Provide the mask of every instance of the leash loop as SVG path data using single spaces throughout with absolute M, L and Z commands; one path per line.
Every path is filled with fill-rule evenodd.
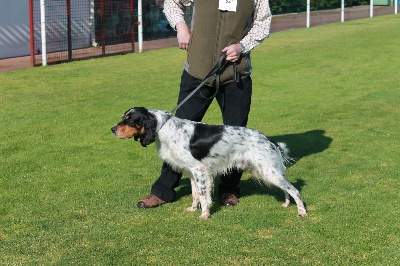
M 225 60 L 226 56 L 226 52 L 222 52 L 219 58 L 219 59 L 215 65 L 212 69 L 201 82 L 198 86 L 175 107 L 171 112 L 173 114 L 175 113 L 177 109 L 178 109 L 194 95 L 200 88 L 204 86 L 207 81 L 214 75 L 216 75 L 216 92 L 211 98 L 215 96 L 218 92 L 219 86 L 219 73 L 222 68 L 226 65 L 227 61 Z

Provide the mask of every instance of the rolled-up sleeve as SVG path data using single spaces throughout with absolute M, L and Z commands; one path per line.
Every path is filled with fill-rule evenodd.
M 272 17 L 269 4 L 269 0 L 254 0 L 255 9 L 252 21 L 249 26 L 249 30 L 240 43 L 244 49 L 243 49 L 242 53 L 246 53 L 262 43 L 263 40 L 269 36 L 270 32 L 270 28 Z M 164 9 L 163 11 L 172 28 L 176 30 L 176 24 L 184 20 L 184 13 L 183 6 L 190 6 L 193 1 L 191 0 L 185 0 L 181 1 L 173 0 L 165 0 L 164 5 Z M 178 3 L 182 4 L 181 8 Z
M 184 12 L 182 8 L 178 5 L 178 3 L 182 3 L 182 5 L 186 6 L 190 6 L 193 2 L 189 0 L 182 1 L 174 0 L 165 0 L 164 4 L 164 8 L 163 11 L 166 17 L 169 22 L 171 27 L 175 30 L 176 30 L 176 26 L 179 22 L 184 21 Z
M 248 52 L 257 46 L 262 43 L 265 38 L 269 37 L 270 32 L 270 28 L 272 17 L 268 0 L 255 0 L 255 11 L 253 17 L 253 21 L 248 32 L 245 36 L 240 42 L 244 49 L 242 52 L 246 53 Z

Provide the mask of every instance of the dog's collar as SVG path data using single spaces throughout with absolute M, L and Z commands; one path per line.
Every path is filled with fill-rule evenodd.
M 159 120 L 164 122 L 162 124 L 158 129 L 157 131 L 156 129 L 156 133 L 158 133 L 164 126 L 172 117 L 173 116 L 172 113 L 167 117 L 166 116 L 162 116 L 162 119 Z

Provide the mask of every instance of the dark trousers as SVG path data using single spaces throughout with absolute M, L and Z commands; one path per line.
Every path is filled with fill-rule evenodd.
M 239 83 L 234 82 L 221 86 L 215 96 L 221 110 L 224 125 L 241 126 L 246 126 L 250 109 L 252 90 L 252 81 L 250 76 L 239 80 Z M 198 91 L 185 103 L 176 111 L 176 117 L 190 120 L 200 122 L 203 118 L 208 108 L 212 102 L 216 89 L 211 87 L 205 86 Z M 165 162 L 162 167 L 160 176 L 152 186 L 151 193 L 152 194 L 167 202 L 171 202 L 174 198 L 176 193 L 174 189 L 179 185 L 182 174 L 173 171 Z M 220 176 L 221 182 L 219 186 L 219 194 L 226 193 L 231 193 L 238 197 L 240 196 L 240 192 L 238 185 L 241 178 L 242 172 L 234 169 L 227 174 Z M 194 78 L 184 70 L 181 79 L 180 91 L 178 99 L 178 103 L 180 102 L 198 86 L 201 82 Z

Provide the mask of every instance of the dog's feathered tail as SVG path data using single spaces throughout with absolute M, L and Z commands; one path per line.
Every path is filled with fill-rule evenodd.
M 289 155 L 290 151 L 286 144 L 287 143 L 279 142 L 277 144 L 279 149 L 281 153 L 282 159 L 284 163 L 284 166 L 288 166 L 287 167 L 291 165 L 295 162 L 295 159 L 291 158 Z

